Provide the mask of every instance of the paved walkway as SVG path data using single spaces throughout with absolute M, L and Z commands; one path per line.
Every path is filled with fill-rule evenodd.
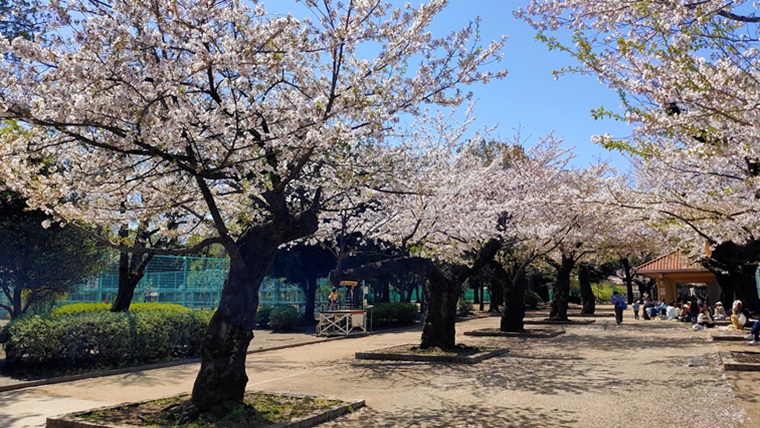
M 249 389 L 265 391 L 325 395 L 343 399 L 365 399 L 368 407 L 324 426 L 333 427 L 460 426 L 464 427 L 553 426 L 602 427 L 654 426 L 729 427 L 755 426 L 760 420 L 757 402 L 758 376 L 724 372 L 717 356 L 718 348 L 706 332 L 696 332 L 679 323 L 627 320 L 620 326 L 604 317 L 587 326 L 568 326 L 566 334 L 553 339 L 479 338 L 460 335 L 465 331 L 498 326 L 498 317 L 469 320 L 458 324 L 458 343 L 494 343 L 511 348 L 508 355 L 471 366 L 396 362 L 377 362 L 354 360 L 354 352 L 419 341 L 420 328 L 317 343 L 285 349 L 271 348 L 316 340 L 308 334 L 276 334 L 258 332 L 250 348 L 272 349 L 248 356 Z M 48 416 L 121 403 L 166 396 L 191 390 L 199 364 L 184 365 L 57 384 L 0 393 L 0 427 L 41 427 Z

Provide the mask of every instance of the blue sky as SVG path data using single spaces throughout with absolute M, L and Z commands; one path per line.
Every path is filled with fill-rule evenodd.
M 600 83 L 593 76 L 567 75 L 558 80 L 550 72 L 572 62 L 568 55 L 555 51 L 550 52 L 544 44 L 534 40 L 535 32 L 524 22 L 513 19 L 512 11 L 529 0 L 450 0 L 450 4 L 434 24 L 434 31 L 460 28 L 479 15 L 482 19 L 481 32 L 484 42 L 499 38 L 502 33 L 509 36 L 501 65 L 510 72 L 506 79 L 471 88 L 477 101 L 476 114 L 480 124 L 499 125 L 497 134 L 505 138 L 514 135 L 513 128 L 521 127 L 523 136 L 532 135 L 532 142 L 554 130 L 555 136 L 563 138 L 567 147 L 574 147 L 574 166 L 583 167 L 600 159 L 609 161 L 619 169 L 627 169 L 628 163 L 618 152 L 610 152 L 590 142 L 591 135 L 608 133 L 616 137 L 630 136 L 630 127 L 623 123 L 612 120 L 594 120 L 589 111 L 603 105 L 608 109 L 619 110 L 620 101 L 616 93 Z

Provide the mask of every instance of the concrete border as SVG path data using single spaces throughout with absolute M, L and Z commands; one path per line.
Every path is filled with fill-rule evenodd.
M 720 357 L 724 367 L 724 370 L 729 371 L 760 371 L 760 363 L 745 363 L 739 362 L 734 355 L 738 353 L 756 355 L 760 360 L 760 352 L 742 351 L 729 351 L 727 352 L 720 352 Z
M 744 339 L 747 333 L 743 332 L 731 333 L 727 333 L 727 331 L 711 331 L 711 336 L 713 341 L 748 341 L 751 339 Z
M 524 324 L 528 325 L 588 325 L 596 322 L 596 319 L 569 320 L 557 320 L 543 319 L 541 320 L 524 320 Z
M 558 336 L 565 333 L 565 329 L 540 329 L 542 328 L 525 330 L 522 332 L 504 332 L 494 328 L 487 328 L 485 329 L 474 330 L 463 333 L 467 336 L 490 337 L 507 337 L 530 338 L 550 338 Z
M 498 348 L 493 350 L 481 352 L 473 355 L 467 356 L 435 355 L 404 353 L 389 353 L 381 352 L 383 349 L 365 352 L 358 352 L 354 355 L 356 359 L 367 360 L 401 361 L 422 362 L 468 364 L 475 364 L 487 359 L 503 355 L 509 352 L 508 348 Z M 409 344 L 410 348 L 415 345 Z
M 316 411 L 298 418 L 291 420 L 268 425 L 267 428 L 309 428 L 334 419 L 354 411 L 365 406 L 365 401 L 361 400 L 353 402 L 347 402 L 329 397 L 292 394 L 268 394 L 286 397 L 317 397 L 340 401 L 341 403 L 322 410 Z M 80 416 L 94 411 L 111 409 L 126 406 L 132 406 L 156 400 L 156 399 L 136 402 L 124 403 L 114 406 L 108 406 L 47 418 L 46 424 L 46 428 L 145 428 L 145 426 L 138 426 L 126 424 L 117 424 L 106 422 L 99 423 L 84 419 Z M 185 396 L 188 394 L 180 394 L 176 397 Z

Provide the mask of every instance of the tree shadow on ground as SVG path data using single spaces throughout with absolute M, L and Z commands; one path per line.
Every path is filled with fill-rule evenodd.
M 442 409 L 417 408 L 388 412 L 380 412 L 370 408 L 364 408 L 357 412 L 319 426 L 324 427 L 435 427 L 466 427 L 470 428 L 483 427 L 560 427 L 571 426 L 578 423 L 575 413 L 566 411 L 561 412 L 549 411 L 542 409 L 523 407 L 503 407 L 467 405 L 449 401 L 443 403 Z

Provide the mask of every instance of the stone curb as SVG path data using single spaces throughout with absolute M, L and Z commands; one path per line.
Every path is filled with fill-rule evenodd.
M 384 353 L 375 351 L 365 352 L 357 352 L 354 357 L 357 359 L 376 360 L 397 361 L 428 362 L 452 363 L 461 364 L 475 364 L 487 359 L 502 355 L 508 353 L 508 348 L 501 348 L 490 351 L 483 352 L 470 356 L 463 357 L 459 356 L 431 355 L 419 355 L 396 353 Z
M 341 400 L 341 403 L 326 409 L 314 412 L 305 416 L 292 420 L 268 425 L 267 428 L 309 428 L 334 419 L 354 411 L 366 405 L 364 400 L 353 402 L 345 402 Z M 133 405 L 153 401 L 155 400 L 145 400 L 135 403 L 125 403 L 114 406 L 108 406 L 47 418 L 46 423 L 46 428 L 143 428 L 145 427 L 126 424 L 117 424 L 105 422 L 94 422 L 83 419 L 79 416 L 95 411 L 120 407 L 126 405 Z M 295 394 L 288 394 L 288 396 L 295 396 Z
M 722 363 L 723 361 L 724 370 L 729 371 L 760 371 L 760 363 L 741 363 L 736 359 L 734 354 L 738 352 L 734 351 L 732 352 L 721 352 L 719 353 Z M 742 353 L 760 355 L 760 352 L 740 352 Z

